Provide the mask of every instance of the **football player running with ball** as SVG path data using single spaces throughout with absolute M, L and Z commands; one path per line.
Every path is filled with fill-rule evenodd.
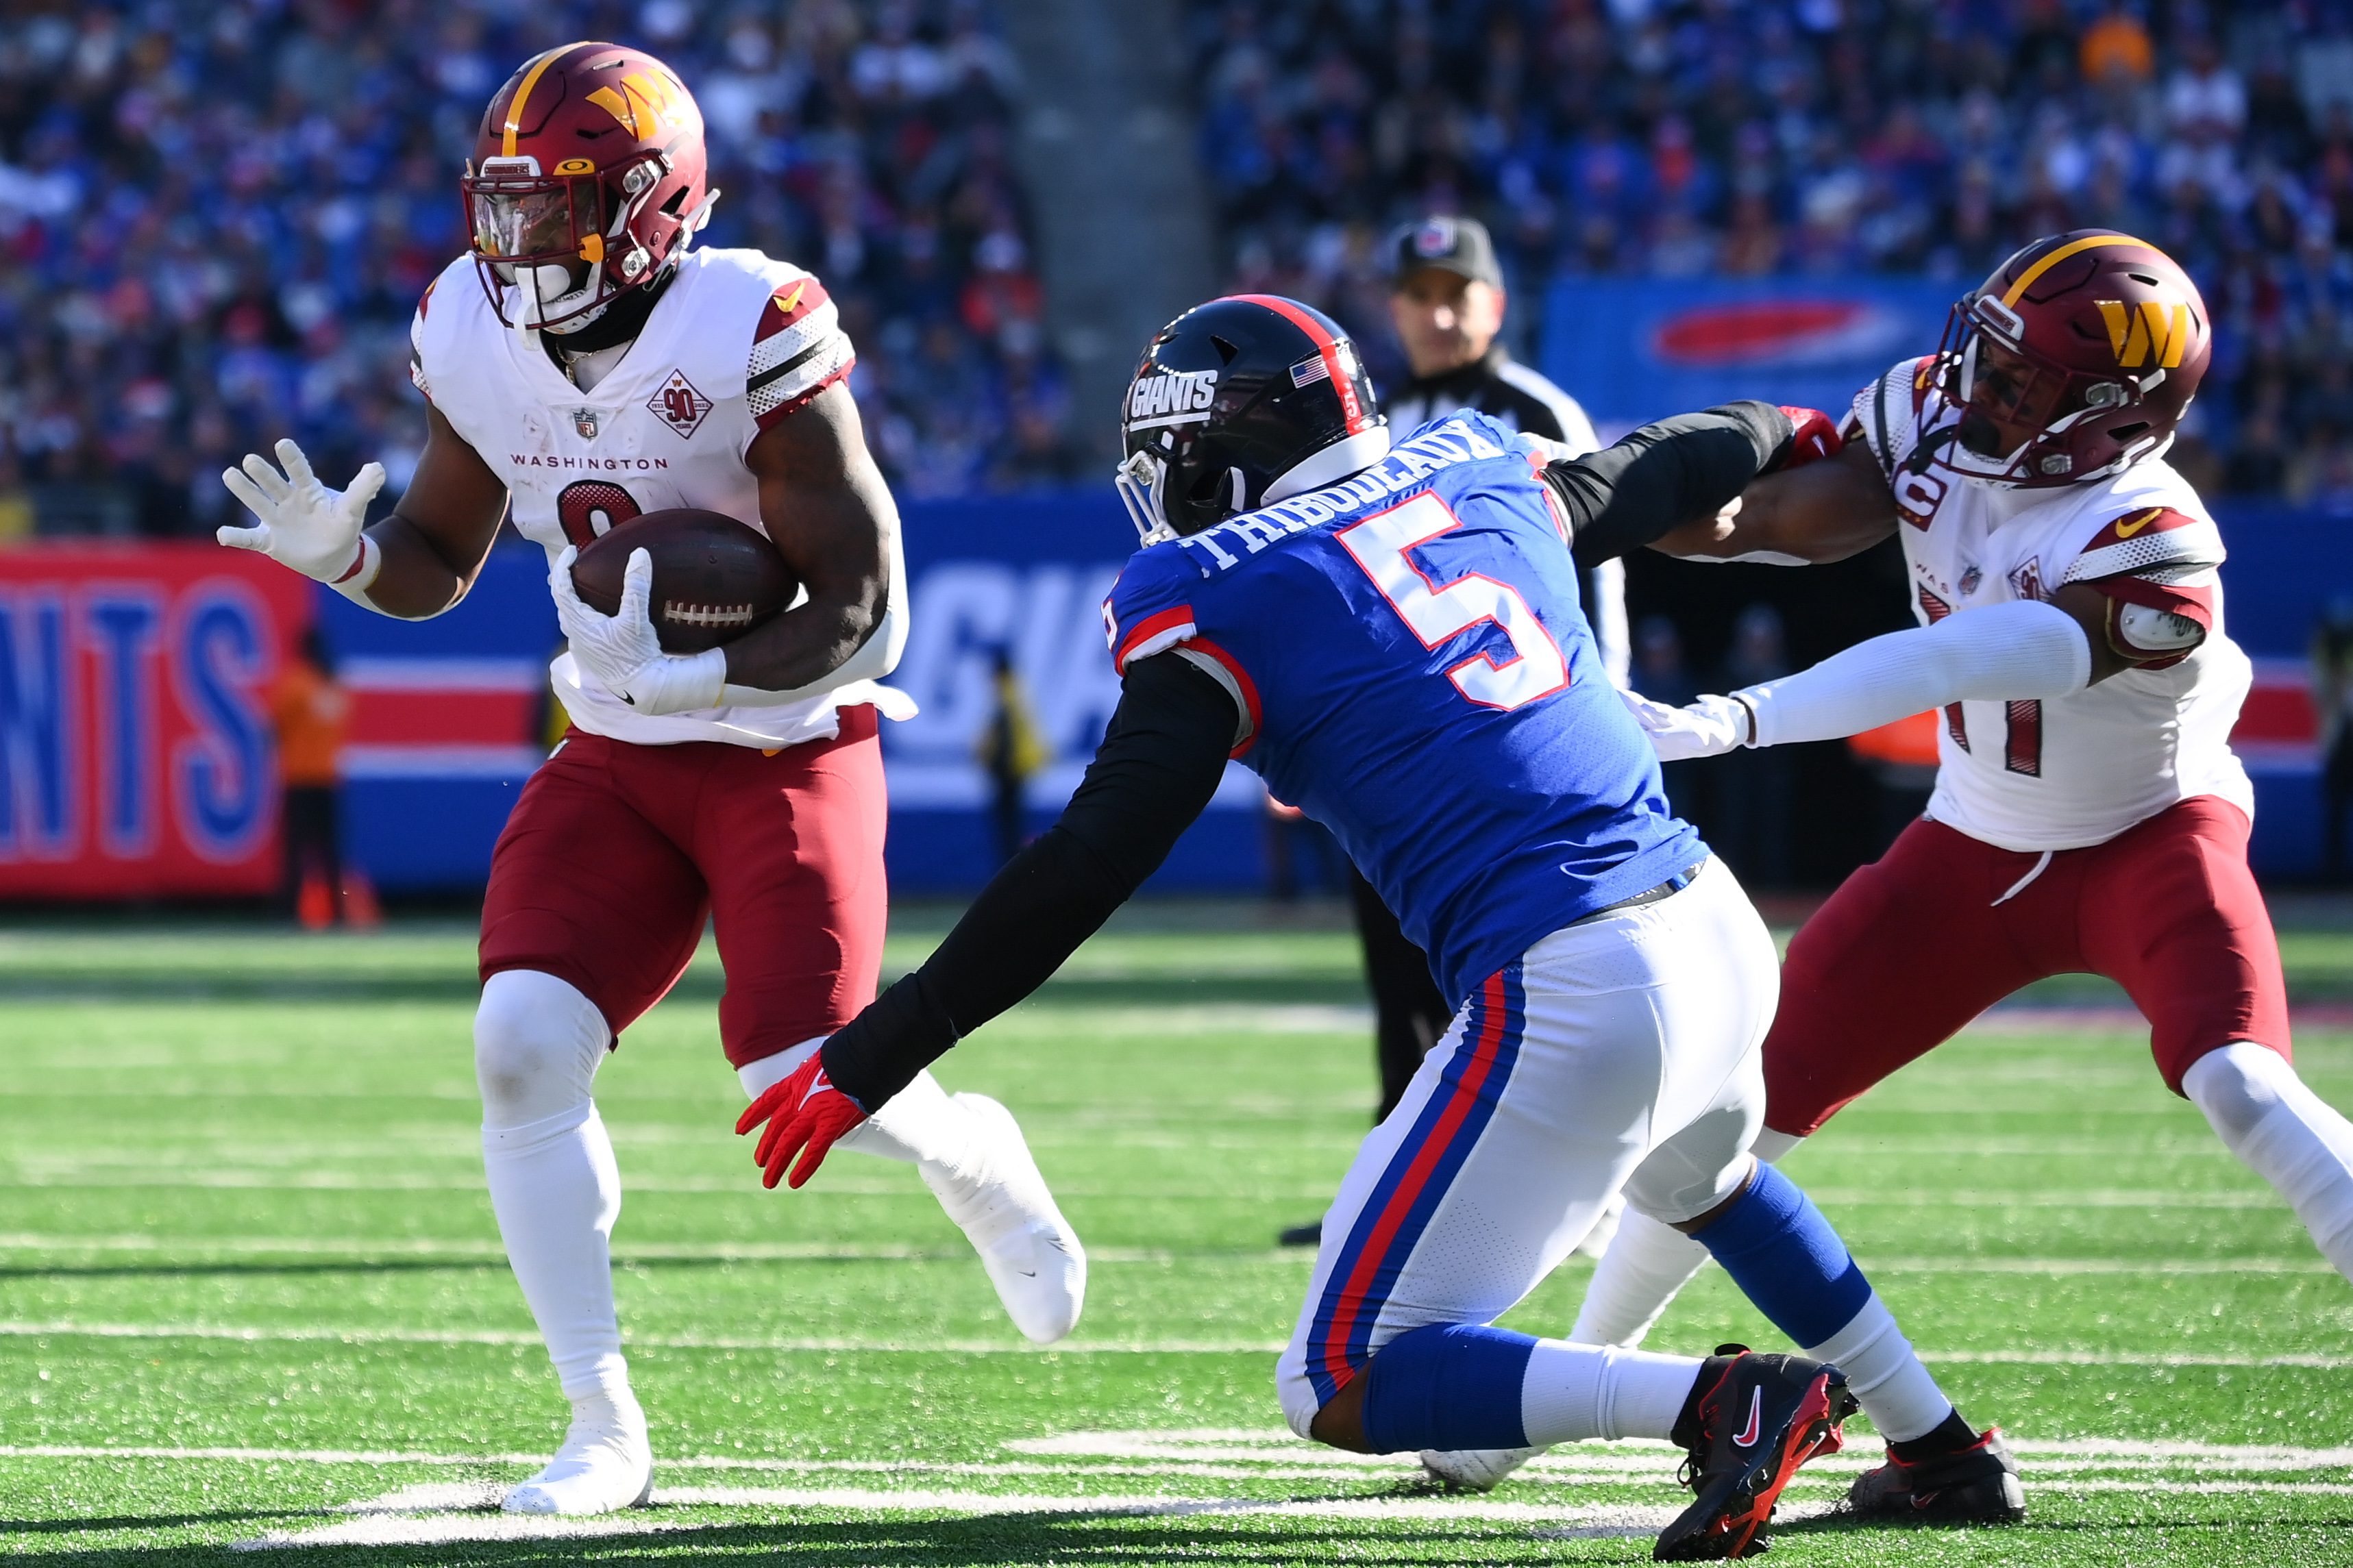
M 1432 963 L 1458 1013 L 1395 1111 L 1366 1139 L 1325 1219 L 1312 1285 L 1277 1375 L 1284 1412 L 1298 1433 L 1356 1452 L 1482 1447 L 1630 1436 L 1675 1440 L 1691 1453 L 1697 1498 L 1659 1539 L 1661 1558 L 1717 1558 L 1754 1550 L 1778 1493 L 1801 1462 L 1835 1447 L 1856 1396 L 1884 1433 L 1975 1443 L 1823 1216 L 1788 1180 L 1746 1154 L 1763 1102 L 1757 1052 L 1776 1001 L 1775 950 L 1739 886 L 1662 800 L 1655 756 L 1602 669 L 1577 597 L 1576 570 L 1715 514 L 1800 438 L 1785 412 L 1749 403 L 1646 426 L 1609 450 L 1574 459 L 1467 409 L 1431 421 L 1393 446 L 1350 342 L 1321 313 L 1282 298 L 1241 295 L 1193 309 L 1153 340 L 1127 395 L 1121 487 L 1143 539 L 1105 607 L 1123 696 L 1086 779 L 1056 826 L 1006 867 L 935 952 L 744 1113 L 769 1179 L 804 1180 L 838 1133 L 895 1102 L 926 1064 L 1040 984 L 1157 866 L 1237 758 L 1333 831 Z M 1569 1253 L 1622 1185 L 1630 1208 L 1699 1238 L 1805 1355 L 1665 1356 L 1537 1339 L 1490 1327 Z
M 1879 862 L 1852 873 L 1789 946 L 1780 1009 L 1764 1049 L 1768 1103 L 1756 1152 L 1777 1161 L 1873 1084 L 1945 1041 L 2006 994 L 2054 973 L 2095 972 L 2120 982 L 2152 1025 L 2151 1050 L 2167 1086 L 2193 1101 L 2232 1152 L 2281 1191 L 2332 1265 L 2353 1277 L 2353 1127 L 2297 1079 L 2276 942 L 2246 860 L 2253 792 L 2227 741 L 2252 679 L 2249 661 L 2225 635 L 2218 572 L 2225 552 L 2213 520 L 2162 456 L 2210 359 L 2210 321 L 2195 284 L 2159 249 L 2117 232 L 2084 229 L 2026 246 L 1959 304 L 1937 354 L 1901 363 L 1857 396 L 1838 457 L 1757 482 L 1728 537 L 1676 548 L 1797 563 L 1836 560 L 1894 534 L 1902 540 L 1919 627 L 1873 639 L 1793 676 L 1676 710 L 1644 704 L 1643 720 L 1664 758 L 1845 736 L 1920 711 L 1942 709 L 1938 783 L 1929 806 Z M 1597 1270 L 1573 1337 L 1593 1344 L 1635 1344 L 1705 1256 L 1666 1227 L 1630 1218 Z M 1896 1461 L 1856 1487 L 1859 1510 L 1962 1522 L 2008 1516 L 1999 1440 L 1971 1453 Z
M 867 451 L 847 385 L 853 351 L 818 279 L 756 251 L 690 249 L 712 206 L 700 110 L 670 68 L 641 52 L 585 41 L 530 59 L 491 100 L 464 183 L 474 245 L 428 289 L 412 327 L 414 380 L 428 400 L 428 439 L 413 482 L 389 518 L 361 531 L 384 470 L 371 464 L 344 493 L 325 489 L 291 441 L 224 476 L 261 525 L 221 530 L 221 543 L 260 551 L 382 615 L 423 620 L 454 607 L 476 578 L 511 500 L 515 528 L 543 548 L 569 650 L 552 669 L 572 731 L 525 787 L 496 848 L 484 910 L 475 1041 L 488 1184 L 507 1251 L 575 1414 L 560 1452 L 504 1500 L 511 1512 L 592 1514 L 646 1500 L 652 1473 L 646 1423 L 621 1352 L 607 1248 L 621 1194 L 612 1146 L 590 1095 L 600 1060 L 681 973 L 711 917 L 726 972 L 721 1041 L 751 1096 L 785 1079 L 874 995 L 885 927 L 884 793 L 876 715 L 912 712 L 904 697 L 880 687 L 905 640 L 905 590 L 895 508 Z M 1082 1310 L 1085 1262 L 1009 1115 L 991 1100 L 946 1094 L 926 1074 L 848 1137 L 847 1147 L 913 1163 L 973 1241 L 1018 1328 L 1041 1344 L 1067 1334 Z M 650 557 L 634 552 L 619 616 L 584 606 L 569 573 L 578 550 L 628 518 L 678 507 L 707 508 L 760 529 L 807 587 L 805 600 L 731 642 L 691 656 L 663 652 L 647 610 Z

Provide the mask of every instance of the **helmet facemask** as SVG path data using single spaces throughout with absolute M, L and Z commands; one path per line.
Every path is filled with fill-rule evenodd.
M 2161 450 L 2166 444 L 2147 424 L 2118 419 L 2107 433 L 2117 442 L 2114 457 L 2094 468 L 2078 461 L 2079 427 L 2094 419 L 2105 423 L 2144 401 L 2167 377 L 2162 366 L 2145 375 L 2088 373 L 2040 353 L 2028 342 L 2020 317 L 1991 294 L 1981 291 L 1960 300 L 1952 309 L 1936 356 L 1944 391 L 1962 416 L 1939 460 L 1960 477 L 2020 488 L 2052 488 L 2087 481 L 2120 470 Z
M 553 174 L 542 174 L 536 157 L 487 157 L 461 181 L 478 271 L 501 321 L 521 330 L 572 333 L 593 323 L 625 289 L 648 282 L 659 272 L 650 255 L 628 237 L 632 221 L 663 178 L 663 154 L 649 152 L 601 175 L 580 160 L 568 160 Z M 681 256 L 718 194 L 712 190 L 683 225 L 670 257 Z M 610 222 L 603 221 L 607 206 L 613 207 Z

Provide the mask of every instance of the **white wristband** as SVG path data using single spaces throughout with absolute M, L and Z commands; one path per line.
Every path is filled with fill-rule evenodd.
M 353 602 L 378 614 L 391 615 L 375 604 L 366 592 L 381 573 L 383 560 L 381 549 L 369 535 L 363 533 L 358 538 L 359 555 L 356 566 L 341 578 L 326 583 L 328 586 Z

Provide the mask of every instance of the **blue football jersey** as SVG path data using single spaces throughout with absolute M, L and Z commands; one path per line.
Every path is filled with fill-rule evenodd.
M 1704 858 L 1704 845 L 1667 806 L 1654 751 L 1609 681 L 1580 606 L 1574 563 L 1531 445 L 1487 417 L 1466 411 L 1428 423 L 1356 478 L 1135 553 L 1104 605 L 1115 666 L 1179 647 L 1234 693 L 1246 730 L 1232 754 L 1263 776 L 1271 792 L 1327 826 L 1431 961 L 1440 988 L 1453 1004 L 1536 941 L 1588 913 L 1655 886 Z

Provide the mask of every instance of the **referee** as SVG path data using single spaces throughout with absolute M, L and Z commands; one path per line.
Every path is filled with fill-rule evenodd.
M 1573 398 L 1535 372 L 1513 362 L 1497 340 L 1504 317 L 1507 295 L 1488 230 L 1474 219 L 1441 216 L 1401 227 L 1388 240 L 1391 318 L 1412 370 L 1412 380 L 1382 398 L 1389 427 L 1401 438 L 1422 423 L 1458 408 L 1471 408 L 1520 431 L 1563 443 L 1577 456 L 1599 448 L 1588 416 Z M 1398 1105 L 1425 1054 L 1446 1031 L 1452 1016 L 1430 976 L 1427 955 L 1407 937 L 1369 883 L 1351 868 L 1353 900 L 1377 1016 L 1376 1047 L 1381 1081 L 1380 1121 Z M 1618 685 L 1625 685 L 1628 654 L 1622 563 L 1613 561 L 1591 571 L 1578 567 L 1579 591 L 1607 671 Z M 1313 1246 L 1321 1239 L 1319 1223 L 1284 1229 L 1284 1245 Z M 1614 1206 L 1584 1246 L 1597 1257 L 1616 1226 Z

